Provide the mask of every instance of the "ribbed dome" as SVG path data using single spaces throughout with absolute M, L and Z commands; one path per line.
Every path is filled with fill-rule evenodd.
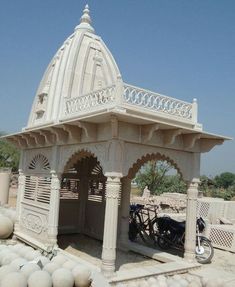
M 120 81 L 120 73 L 116 63 L 112 55 L 100 37 L 95 34 L 91 22 L 88 5 L 86 5 L 81 18 L 80 23 L 75 29 L 73 34 L 67 38 L 55 55 L 46 70 L 41 81 L 35 97 L 28 123 L 27 128 L 46 124 L 57 123 L 65 114 L 65 100 L 75 98 L 112 86 L 115 86 L 118 80 Z

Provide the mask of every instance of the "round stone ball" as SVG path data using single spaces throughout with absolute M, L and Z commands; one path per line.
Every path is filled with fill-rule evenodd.
M 26 259 L 30 261 L 33 260 L 38 257 L 42 255 L 41 254 L 40 251 L 36 250 L 32 250 L 32 251 L 27 252 L 25 256 Z
M 28 287 L 52 287 L 52 279 L 50 275 L 47 271 L 39 270 L 41 271 L 36 271 L 29 276 L 28 281 Z
M 206 284 L 205 286 L 208 287 L 213 287 L 211 286 L 216 287 L 220 287 L 224 286 L 224 282 L 219 278 L 212 278 L 214 279 L 209 279 Z
M 15 268 L 15 270 L 21 270 L 19 269 L 28 262 L 25 258 L 20 257 L 15 259 L 10 263 L 11 266 Z
M 8 252 L 10 253 L 4 254 L 6 255 L 2 257 L 1 262 L 2 265 L 7 265 L 11 263 L 14 259 L 19 258 L 19 255 L 15 253 L 11 252 Z
M 39 261 L 42 263 L 43 267 L 47 264 L 51 262 L 50 261 L 47 257 L 41 255 L 41 256 L 36 257 L 34 260 L 38 262 Z
M 0 267 L 0 283 L 2 279 L 9 273 L 15 272 L 16 271 L 14 267 L 10 265 L 7 265 Z
M 19 250 L 18 253 L 20 255 L 24 257 L 25 257 L 25 256 L 29 251 L 33 251 L 35 250 L 31 247 L 29 246 L 25 246 Z
M 0 246 L 0 252 L 6 248 L 8 247 L 6 246 L 8 245 L 2 244 Z
M 90 286 L 91 280 L 91 272 L 89 268 L 83 265 L 77 265 L 77 266 L 73 268 L 72 273 L 74 277 L 75 285 L 77 287 L 86 287 Z
M 21 250 L 24 246 L 25 248 L 25 245 L 21 243 L 20 243 L 13 245 L 12 249 L 15 250 L 13 251 L 18 253 L 20 249 Z
M 27 281 L 24 275 L 18 272 L 10 272 L 12 273 L 8 273 L 2 280 L 1 283 L 1 287 L 27 287 Z
M 53 274 L 54 271 L 60 268 L 60 264 L 59 266 L 58 264 L 54 262 L 49 262 L 51 263 L 47 263 L 43 268 L 43 270 L 44 270 L 50 273 L 51 274 Z
M 137 286 L 142 287 L 149 287 L 149 285 L 146 280 L 142 279 L 144 280 L 140 280 L 138 283 L 139 285 Z
M 187 285 L 190 287 L 201 287 L 202 285 L 197 281 L 192 281 Z M 213 285 L 213 287 L 216 287 L 216 285 Z
M 0 216 L 0 239 L 5 239 L 9 238 L 9 237 L 13 232 L 13 228 L 14 228 L 12 220 L 5 216 Z
M 69 260 L 65 262 L 62 266 L 62 267 L 72 271 L 75 266 L 77 266 L 77 263 L 71 260 Z
M 136 287 L 137 286 L 136 283 L 132 282 L 130 282 L 130 284 L 129 282 L 127 286 L 130 287 Z
M 53 287 L 73 287 L 74 285 L 74 278 L 71 272 L 67 269 L 63 268 L 60 268 L 55 271 L 54 271 L 52 275 Z
M 58 255 L 56 256 L 53 258 L 52 258 L 51 262 L 57 263 L 58 265 L 62 266 L 67 260 L 68 259 L 64 256 L 62 255 Z
M 8 249 L 10 248 L 5 248 L 7 249 L 2 249 L 4 250 L 0 251 L 0 265 L 2 265 L 2 260 L 6 254 L 13 253 Z
M 27 278 L 33 273 L 37 271 L 41 270 L 39 266 L 37 264 L 33 263 L 28 263 L 24 265 L 20 270 L 21 273 Z
M 147 281 L 149 285 L 151 285 L 157 283 L 157 281 L 154 277 L 150 277 L 150 279 L 149 277 Z

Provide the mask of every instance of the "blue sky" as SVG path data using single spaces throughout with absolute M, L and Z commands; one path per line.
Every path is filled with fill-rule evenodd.
M 97 34 L 101 36 L 113 54 L 122 74 L 123 78 L 126 82 L 170 96 L 191 102 L 193 98 L 197 98 L 199 105 L 199 122 L 203 123 L 204 130 L 214 133 L 235 137 L 235 32 L 235 0 L 151 0 L 145 1 L 135 0 L 94 0 L 89 2 L 93 24 Z M 83 9 L 87 1 L 69 0 L 1 0 L 0 13 L 0 130 L 8 132 L 18 131 L 26 125 L 36 89 L 46 67 L 56 51 L 78 23 Z M 201 174 L 213 175 L 225 171 L 235 172 L 235 141 L 230 141 L 202 156 Z

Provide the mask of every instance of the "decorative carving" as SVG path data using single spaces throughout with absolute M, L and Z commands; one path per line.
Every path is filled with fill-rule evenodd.
M 164 136 L 164 140 L 163 140 L 165 145 L 170 145 L 174 144 L 176 137 L 181 134 L 182 130 L 180 129 L 168 129 L 170 130 L 166 130 L 163 132 Z
M 35 156 L 34 157 L 30 163 L 28 168 L 31 170 L 44 171 L 50 170 L 50 164 L 47 158 L 43 155 L 39 153 Z
M 106 156 L 107 148 L 107 147 L 105 143 L 101 143 L 97 144 L 84 144 L 65 146 L 61 147 L 60 151 L 61 153 L 60 157 L 61 159 L 60 169 L 59 172 L 63 172 L 66 167 L 66 163 L 68 163 L 71 158 L 76 154 L 81 153 L 81 156 L 84 152 L 86 154 L 84 155 L 90 154 L 96 157 L 100 163 L 104 171 L 104 168 L 107 164 L 106 159 L 107 161 L 107 154 Z
M 85 95 L 74 98 L 68 99 L 65 100 L 65 112 L 64 110 L 65 115 L 72 115 L 85 111 L 96 108 L 101 106 L 101 107 L 109 104 L 115 101 L 115 86 L 113 85 L 106 88 L 99 90 L 93 92 Z
M 160 112 L 177 117 L 182 119 L 187 120 L 193 121 L 192 112 L 192 104 L 172 98 L 165 96 L 139 88 L 126 84 L 124 84 L 124 93 L 123 97 L 126 102 L 135 106 L 139 106 L 143 108 Z
M 195 134 L 184 134 L 183 137 L 183 143 L 185 148 L 193 148 L 197 140 L 200 139 L 201 135 L 202 134 L 197 134 L 193 133 Z
M 24 210 L 22 214 L 21 220 L 23 225 L 26 229 L 30 230 L 38 234 L 39 234 L 46 231 L 47 229 L 47 224 L 45 216 L 42 216 L 31 213 L 31 211 Z
M 145 143 L 151 140 L 152 137 L 154 132 L 158 130 L 160 126 L 159 124 L 153 124 L 149 125 L 145 125 L 141 126 L 141 131 L 142 141 Z

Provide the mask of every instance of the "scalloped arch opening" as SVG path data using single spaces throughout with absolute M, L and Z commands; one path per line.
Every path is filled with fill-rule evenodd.
M 76 152 L 71 155 L 67 161 L 64 168 L 63 172 L 68 172 L 69 170 L 69 169 L 73 168 L 75 164 L 79 162 L 81 160 L 87 158 L 92 158 L 96 159 L 98 167 L 99 165 L 102 171 L 103 169 L 103 168 L 97 156 L 93 153 L 87 150 L 83 149 L 81 150 Z
M 180 169 L 176 163 L 170 158 L 166 156 L 159 153 L 151 153 L 153 154 L 148 154 L 143 156 L 135 162 L 129 170 L 128 173 L 127 177 L 131 179 L 133 179 L 142 166 L 149 161 L 154 160 L 159 161 L 157 160 L 165 161 L 171 165 L 177 172 L 184 181 L 183 176 L 183 175 Z

